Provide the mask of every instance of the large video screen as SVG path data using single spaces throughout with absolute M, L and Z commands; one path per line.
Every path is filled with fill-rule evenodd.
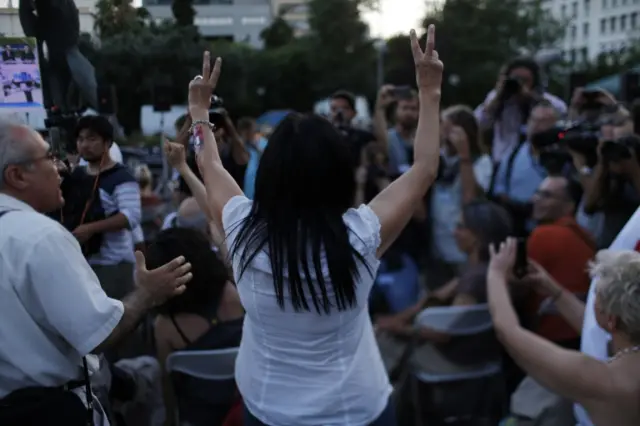
M 2 90 L 0 94 L 0 110 L 14 110 L 37 109 L 43 107 L 43 100 L 40 69 L 38 60 L 36 39 L 25 37 L 0 37 L 0 79 L 2 83 Z

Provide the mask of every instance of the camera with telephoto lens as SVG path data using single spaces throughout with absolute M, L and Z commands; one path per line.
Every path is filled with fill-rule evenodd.
M 635 156 L 636 161 L 640 162 L 640 138 L 636 135 L 627 135 L 614 140 L 610 140 L 604 141 L 601 150 L 602 157 L 606 161 L 614 163 L 630 159 Z
M 211 105 L 209 111 L 209 121 L 214 125 L 216 129 L 224 127 L 226 120 L 226 111 L 224 108 L 224 103 L 222 98 L 212 94 L 211 101 Z
M 533 147 L 539 151 L 540 155 L 540 164 L 550 173 L 554 174 L 561 173 L 566 166 L 573 161 L 563 141 L 565 129 L 563 125 L 557 125 L 548 130 L 533 134 L 530 141 Z

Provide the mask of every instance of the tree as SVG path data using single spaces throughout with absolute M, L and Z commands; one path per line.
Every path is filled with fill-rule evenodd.
M 148 16 L 148 12 L 142 8 L 136 9 L 132 4 L 132 0 L 98 0 L 96 3 L 96 11 L 93 15 L 94 21 L 94 30 L 100 39 L 107 38 L 123 32 L 136 32 L 142 30 L 145 25 L 145 16 Z
M 172 0 L 172 12 L 175 19 L 177 25 L 185 27 L 193 25 L 196 12 L 193 6 L 193 0 Z
M 487 92 L 494 86 L 499 69 L 506 61 L 523 54 L 533 55 L 541 49 L 555 46 L 564 35 L 562 23 L 553 19 L 544 7 L 544 0 L 446 0 L 442 7 L 429 13 L 424 21 L 424 27 L 432 23 L 437 25 L 436 37 L 437 49 L 445 65 L 443 96 L 443 103 L 460 102 L 475 105 L 482 101 Z
M 347 89 L 359 94 L 365 94 L 372 97 L 375 92 L 375 50 L 371 41 L 368 36 L 368 27 L 362 20 L 360 14 L 361 1 L 353 0 L 310 0 L 308 4 L 310 32 L 309 38 L 310 54 L 314 57 L 310 63 L 314 77 L 312 82 L 316 93 L 326 96 L 337 89 Z
M 284 46 L 292 42 L 294 38 L 294 31 L 284 18 L 282 11 L 273 21 L 270 26 L 262 30 L 260 36 L 264 43 L 264 49 L 272 49 Z

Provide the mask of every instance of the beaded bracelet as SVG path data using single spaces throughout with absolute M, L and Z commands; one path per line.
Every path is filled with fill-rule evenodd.
M 195 128 L 200 125 L 204 125 L 208 126 L 211 131 L 215 131 L 215 125 L 212 123 L 206 120 L 195 120 L 191 125 L 188 132 L 189 134 L 193 134 Z

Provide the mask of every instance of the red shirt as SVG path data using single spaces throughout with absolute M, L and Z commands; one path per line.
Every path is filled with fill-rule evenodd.
M 543 267 L 554 279 L 568 291 L 580 295 L 587 295 L 590 285 L 590 278 L 588 272 L 588 264 L 594 258 L 596 251 L 596 246 L 592 236 L 577 224 L 573 217 L 565 217 L 552 224 L 537 226 L 531 234 L 527 243 L 528 256 Z M 527 311 L 534 319 L 536 333 L 552 341 L 558 342 L 564 340 L 577 339 L 579 335 L 561 316 L 548 314 L 538 317 L 538 313 L 541 303 L 545 298 L 537 294 L 533 294 L 527 304 Z

